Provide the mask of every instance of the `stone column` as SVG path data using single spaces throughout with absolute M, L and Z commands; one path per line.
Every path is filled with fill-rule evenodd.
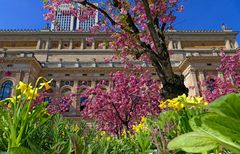
M 59 92 L 60 88 L 60 81 L 58 81 L 60 80 L 56 81 L 56 90 L 57 88 Z
M 69 45 L 69 49 L 73 49 L 73 40 L 70 40 Z
M 90 48 L 95 49 L 96 49 L 96 40 L 94 39 L 92 43 L 92 47 Z
M 17 84 L 20 80 L 21 82 L 21 72 L 17 72 L 15 77 L 16 81 Z
M 224 79 L 223 73 L 222 72 L 218 72 L 218 76 L 220 79 Z
M 77 104 L 79 104 L 78 101 L 78 96 L 77 96 L 70 107 L 70 114 L 75 116 L 79 115 L 80 112 L 77 108 Z M 77 94 L 77 91 L 78 81 L 74 81 L 74 86 L 73 84 L 72 92 L 73 94 Z
M 192 95 L 193 94 L 195 96 L 200 96 L 199 91 L 198 83 L 197 78 L 195 71 L 196 70 L 191 70 L 190 75 L 192 79 L 192 83 L 193 81 L 192 86 L 194 87 Z
M 62 47 L 62 41 L 61 39 L 58 43 L 58 49 L 60 50 Z
M 50 48 L 50 40 L 47 40 L 46 43 L 45 48 L 46 50 Z
M 176 49 L 182 49 L 181 41 L 178 41 L 178 45 L 177 46 L 178 48 Z
M 201 84 L 203 84 L 201 83 L 205 81 L 205 76 L 203 71 L 201 69 L 199 72 L 199 79 Z M 206 90 L 206 86 L 201 85 L 201 89 L 204 90 Z
M 235 40 L 234 46 L 236 47 L 234 48 L 238 48 L 239 46 L 237 41 Z
M 85 44 L 86 40 L 84 38 L 82 39 L 81 40 L 81 45 L 80 49 L 85 49 Z
M 168 49 L 171 50 L 173 49 L 173 42 L 174 41 L 170 40 L 168 45 Z
M 226 45 L 225 43 L 226 49 L 231 49 L 230 40 L 226 40 Z
M 36 49 L 40 49 L 41 47 L 41 40 L 39 39 L 37 43 Z
M 30 73 L 28 72 L 26 72 L 24 73 L 23 82 L 28 83 L 29 81 Z

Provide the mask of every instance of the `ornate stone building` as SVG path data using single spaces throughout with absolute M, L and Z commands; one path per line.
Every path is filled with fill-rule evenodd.
M 44 76 L 49 79 L 53 78 L 53 93 L 57 96 L 61 96 L 71 92 L 76 93 L 80 93 L 78 87 L 82 85 L 84 80 L 89 86 L 93 86 L 103 79 L 107 80 L 110 72 L 119 70 L 123 70 L 123 66 L 118 60 L 110 63 L 104 63 L 104 57 L 111 56 L 115 51 L 108 46 L 111 41 L 110 34 L 102 33 L 90 34 L 92 33 L 57 32 L 52 32 L 48 30 L 0 30 L 0 76 L 0 99 L 8 97 L 12 92 L 11 87 L 17 84 L 19 80 L 26 82 L 34 82 L 38 76 Z M 238 33 L 230 30 L 212 30 L 208 31 L 204 30 L 198 31 L 181 31 L 171 30 L 166 33 L 166 38 L 168 43 L 168 47 L 173 53 L 171 56 L 172 65 L 176 73 L 182 73 L 185 77 L 185 84 L 190 90 L 188 95 L 201 95 L 200 88 L 199 81 L 205 80 L 206 75 L 211 72 L 217 75 L 222 76 L 221 72 L 215 72 L 220 60 L 219 56 L 220 48 L 222 48 L 229 54 L 234 53 L 238 47 L 236 37 Z M 77 100 L 72 106 L 68 115 L 76 116 L 79 112 L 80 101 Z M 153 78 L 157 78 L 157 76 L 152 67 L 153 66 L 137 61 L 141 66 L 151 69 Z M 93 38 L 93 41 L 88 41 L 88 38 Z

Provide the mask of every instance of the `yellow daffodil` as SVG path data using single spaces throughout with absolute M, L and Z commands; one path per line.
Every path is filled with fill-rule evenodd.
M 182 95 L 172 99 L 169 99 L 164 102 L 160 102 L 159 108 L 160 106 L 161 110 L 163 108 L 167 108 L 165 107 L 171 108 L 175 110 L 179 110 L 178 111 L 184 108 L 185 107 L 190 107 L 188 108 L 199 106 L 203 106 L 208 105 L 208 103 L 204 101 L 202 97 L 189 97 L 188 95 L 188 97 L 184 94 Z
M 37 98 L 38 94 L 38 90 L 36 89 L 29 89 L 26 93 L 27 99 L 29 100 L 33 99 L 34 100 Z
M 160 102 L 160 105 L 159 106 L 161 109 L 166 108 L 167 105 L 166 102 L 162 102 L 164 101 Z
M 46 90 L 52 89 L 51 88 L 51 86 L 49 85 L 52 81 L 52 79 L 46 82 L 40 83 L 40 85 L 39 89 L 42 89 L 44 86 Z
M 76 124 L 71 126 L 71 130 L 76 133 L 80 130 L 79 126 Z
M 127 133 L 125 129 L 122 131 L 122 136 L 125 137 L 127 137 Z
M 140 123 L 137 125 L 133 125 L 133 129 L 135 133 L 138 133 L 147 129 L 146 126 L 146 118 L 144 117 L 142 117 Z
M 106 132 L 105 131 L 101 131 L 100 135 L 102 136 L 106 135 Z
M 9 102 L 8 104 L 8 108 L 11 109 L 13 104 L 11 103 L 13 102 Z
M 17 89 L 18 89 L 22 92 L 20 93 L 24 93 L 24 91 L 28 88 L 28 84 L 24 83 L 25 82 L 20 81 L 18 87 L 17 85 Z

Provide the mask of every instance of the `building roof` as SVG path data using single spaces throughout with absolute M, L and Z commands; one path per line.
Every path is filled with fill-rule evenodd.
M 238 34 L 238 32 L 237 31 L 229 30 L 207 30 L 201 29 L 203 30 L 168 30 L 165 32 L 170 34 L 173 33 L 234 33 Z M 85 32 L 69 31 L 63 31 L 59 32 L 58 30 L 58 32 L 49 30 L 50 29 L 0 29 L 0 33 L 5 32 L 44 32 L 61 33 L 88 33 L 90 32 Z M 101 32 L 99 33 L 103 33 L 105 32 Z

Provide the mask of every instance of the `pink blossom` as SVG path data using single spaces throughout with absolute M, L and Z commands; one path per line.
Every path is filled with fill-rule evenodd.
M 147 115 L 154 114 L 154 115 L 159 113 L 158 102 L 161 99 L 159 94 L 160 90 L 159 86 L 157 82 L 151 79 L 149 74 L 145 73 L 139 76 L 132 72 L 128 74 L 121 72 L 110 73 L 111 78 L 110 83 L 110 90 L 104 90 L 103 87 L 105 87 L 106 81 L 100 82 L 97 86 L 86 91 L 84 95 L 89 97 L 88 98 L 86 107 L 82 113 L 84 117 L 96 119 L 98 123 L 99 129 L 107 131 L 107 132 L 119 135 L 123 129 L 131 129 L 133 123 L 139 121 L 141 117 Z

